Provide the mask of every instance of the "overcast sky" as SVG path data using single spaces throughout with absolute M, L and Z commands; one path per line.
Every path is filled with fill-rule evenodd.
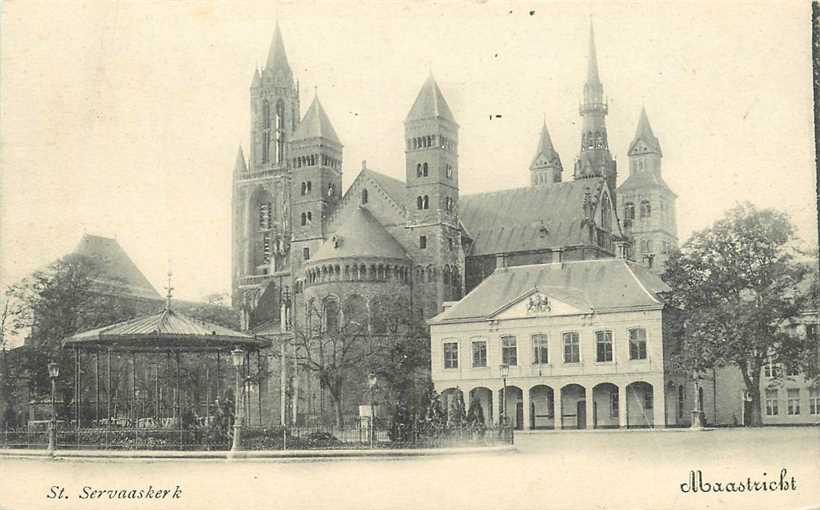
M 177 297 L 195 299 L 230 287 L 230 178 L 238 144 L 246 148 L 249 135 L 249 87 L 255 66 L 264 63 L 278 16 L 291 66 L 301 84 L 303 113 L 316 89 L 344 145 L 344 187 L 349 186 L 365 158 L 371 168 L 403 179 L 403 120 L 427 74 L 432 70 L 460 124 L 460 179 L 462 194 L 525 186 L 541 123 L 545 117 L 569 181 L 580 143 L 578 107 L 586 69 L 590 14 L 595 24 L 600 73 L 609 102 L 609 140 L 624 179 L 628 171 L 626 153 L 643 104 L 663 147 L 663 177 L 677 194 L 680 240 L 711 224 L 739 200 L 787 210 L 807 245 L 817 245 L 811 97 L 810 3 L 782 4 L 645 3 L 518 4 L 495 2 L 427 3 L 328 2 L 61 2 L 3 2 L 0 101 L 2 188 L 0 218 L 0 284 L 7 284 L 71 250 L 85 232 L 115 237 L 161 293 L 171 263 Z

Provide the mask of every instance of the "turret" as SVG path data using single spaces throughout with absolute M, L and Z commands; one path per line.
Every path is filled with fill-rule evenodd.
M 554 147 L 545 121 L 539 137 L 535 155 L 530 165 L 531 177 L 531 186 L 543 186 L 561 182 L 563 169 L 560 157 Z

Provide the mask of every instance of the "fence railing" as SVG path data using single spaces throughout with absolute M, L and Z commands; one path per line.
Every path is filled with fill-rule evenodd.
M 241 430 L 241 450 L 252 450 L 383 448 L 433 448 L 513 444 L 512 427 L 447 427 L 428 424 L 417 424 L 409 427 L 378 421 L 372 431 L 367 420 L 342 428 L 323 426 L 270 427 L 244 426 Z M 84 427 L 78 429 L 66 421 L 57 425 L 56 448 L 61 449 L 160 450 L 229 450 L 232 438 L 232 428 L 222 429 L 211 427 L 174 428 L 118 427 Z M 48 428 L 39 426 L 15 429 L 6 428 L 0 432 L 0 449 L 44 449 L 49 445 Z

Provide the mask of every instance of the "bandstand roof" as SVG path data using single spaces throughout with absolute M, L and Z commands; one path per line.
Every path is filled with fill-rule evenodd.
M 254 350 L 269 345 L 266 340 L 211 323 L 195 319 L 166 308 L 162 312 L 125 321 L 79 333 L 63 339 L 62 347 L 77 347 L 81 349 L 94 350 L 101 348 L 123 351 L 166 352 L 193 352 L 222 351 L 236 347 Z

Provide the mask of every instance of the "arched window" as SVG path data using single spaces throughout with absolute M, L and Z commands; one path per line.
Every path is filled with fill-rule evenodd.
M 324 304 L 324 319 L 325 331 L 329 334 L 334 334 L 339 332 L 339 305 L 335 298 L 326 298 Z
M 262 138 L 263 136 L 262 145 L 262 162 L 266 164 L 269 160 L 271 133 L 271 118 L 270 105 L 268 101 L 264 99 L 262 107 L 263 129 Z
M 429 209 L 429 198 L 426 194 L 423 198 L 423 209 Z
M 643 200 L 640 204 L 640 214 L 641 218 L 649 218 L 651 215 L 651 205 L 649 201 L 647 200 Z
M 418 196 L 417 199 L 417 209 L 422 209 L 423 207 L 423 198 L 420 196 Z
M 312 190 L 312 185 L 311 181 L 307 181 L 306 186 L 307 195 L 308 194 L 310 194 Z
M 422 175 L 422 167 L 421 163 L 418 163 L 416 168 L 417 172 L 417 177 L 421 177 Z
M 312 214 L 311 212 L 307 212 L 307 222 L 308 224 L 312 222 Z
M 361 203 L 363 204 L 367 204 L 368 202 L 368 191 L 365 187 L 362 191 L 361 196 Z
M 305 182 L 302 182 L 301 185 L 301 195 L 306 195 L 307 191 L 307 186 Z
M 284 159 L 284 128 L 285 124 L 284 113 L 285 107 L 283 101 L 280 99 L 276 104 L 276 152 L 275 163 L 281 163 Z
M 429 176 L 428 175 L 428 163 L 426 162 L 424 162 L 422 166 L 422 175 L 425 177 Z
M 307 224 L 307 216 L 305 212 L 301 213 L 301 225 L 304 226 Z
M 603 202 L 601 205 L 600 223 L 601 227 L 605 230 L 610 230 L 611 224 L 611 206 L 608 197 L 604 197 Z
M 633 203 L 629 202 L 628 201 L 625 205 L 624 210 L 624 219 L 627 220 L 634 220 L 635 216 L 635 207 Z

